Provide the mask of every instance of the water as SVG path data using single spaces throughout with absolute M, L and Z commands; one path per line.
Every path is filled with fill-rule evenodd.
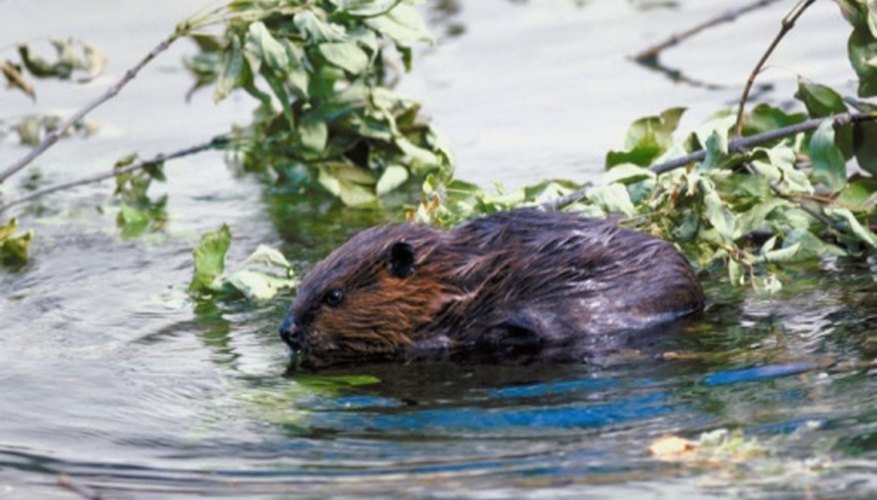
M 228 221 L 235 236 L 229 260 L 238 262 L 261 242 L 280 247 L 302 271 L 357 229 L 385 220 L 384 213 L 346 212 L 335 205 L 280 196 L 253 178 L 235 178 L 218 155 L 206 154 L 168 164 L 169 181 L 154 192 L 168 194 L 169 223 L 163 231 L 130 240 L 118 235 L 108 183 L 62 193 L 20 214 L 24 226 L 37 230 L 30 264 L 0 273 L 0 498 L 75 498 L 57 482 L 60 474 L 109 498 L 344 496 L 458 497 L 702 496 L 707 495 L 864 497 L 877 491 L 877 365 L 877 264 L 825 261 L 790 278 L 784 293 L 769 299 L 707 280 L 710 305 L 705 318 L 658 346 L 668 360 L 640 359 L 630 353 L 602 366 L 467 366 L 450 364 L 361 366 L 312 375 L 290 375 L 276 328 L 290 296 L 265 304 L 192 305 L 184 296 L 191 271 L 190 251 L 201 233 Z M 548 177 L 598 178 L 604 152 L 622 145 L 625 126 L 636 118 L 680 103 L 691 107 L 683 127 L 736 98 L 742 81 L 790 6 L 787 1 L 708 32 L 665 54 L 661 61 L 704 86 L 678 82 L 628 61 L 625 56 L 728 5 L 690 0 L 673 9 L 661 3 L 557 0 L 525 3 L 496 0 L 430 3 L 426 9 L 441 43 L 422 52 L 400 90 L 418 98 L 455 146 L 462 176 L 486 184 L 498 178 L 512 185 Z M 64 141 L 34 164 L 42 184 L 101 170 L 133 149 L 145 156 L 194 144 L 245 118 L 252 104 L 240 95 L 215 108 L 206 92 L 185 103 L 182 98 L 190 83 L 177 62 L 190 48 L 181 45 L 163 56 L 116 99 L 93 114 L 102 131 L 92 139 Z M 109 77 L 83 88 L 41 83 L 37 89 L 40 108 L 68 112 L 89 100 L 200 2 L 121 2 L 109 13 L 100 2 L 16 2 L 0 1 L 1 44 L 59 34 L 82 35 L 109 50 Z M 851 78 L 844 55 L 845 25 L 832 2 L 817 2 L 784 44 L 761 79 L 765 99 L 787 106 L 796 73 L 847 89 Z M 767 456 L 725 465 L 661 461 L 646 454 L 650 443 L 666 433 L 692 438 L 719 428 L 739 429 L 771 451 Z M 33 110 L 27 99 L 5 91 L 0 97 L 4 117 Z M 3 165 L 25 150 L 5 143 L 0 150 Z M 14 180 L 4 195 L 23 189 Z

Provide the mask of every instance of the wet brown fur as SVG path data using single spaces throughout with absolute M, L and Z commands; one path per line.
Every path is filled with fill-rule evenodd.
M 315 366 L 364 360 L 396 360 L 470 353 L 485 354 L 498 360 L 521 354 L 553 353 L 551 358 L 571 360 L 599 347 L 593 341 L 621 332 L 643 329 L 702 310 L 704 299 L 702 289 L 686 261 L 670 243 L 599 220 L 529 209 L 500 213 L 477 219 L 449 231 L 407 224 L 374 228 L 359 233 L 317 265 L 301 283 L 282 336 L 307 363 Z M 394 247 L 413 252 L 411 274 L 394 275 Z M 343 291 L 343 299 L 335 306 L 326 303 L 325 295 L 334 289 Z

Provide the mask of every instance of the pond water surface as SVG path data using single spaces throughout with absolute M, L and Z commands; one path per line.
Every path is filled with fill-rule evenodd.
M 705 281 L 710 303 L 705 317 L 667 341 L 668 360 L 619 359 L 601 366 L 469 366 L 448 364 L 361 366 L 317 374 L 287 374 L 287 353 L 275 333 L 290 295 L 265 304 L 193 305 L 184 293 L 191 274 L 191 250 L 202 233 L 228 222 L 235 236 L 229 261 L 238 262 L 261 242 L 280 247 L 301 272 L 354 231 L 388 218 L 382 213 L 349 211 L 326 201 L 304 200 L 276 193 L 254 178 L 235 176 L 215 153 L 167 164 L 168 182 L 155 190 L 168 195 L 168 223 L 164 230 L 129 240 L 118 234 L 110 184 L 84 187 L 54 196 L 19 213 L 23 226 L 37 231 L 29 265 L 0 273 L 0 498 L 75 498 L 77 494 L 58 485 L 60 475 L 107 498 L 396 496 L 403 497 L 701 497 L 705 495 L 866 497 L 877 493 L 877 264 L 826 261 L 791 276 L 784 291 L 772 299 L 728 287 L 720 275 Z M 444 0 L 423 6 L 440 43 L 421 52 L 400 90 L 424 102 L 425 110 L 452 141 L 462 178 L 515 185 L 548 177 L 598 180 L 605 151 L 622 146 L 625 127 L 636 118 L 679 104 L 690 107 L 684 127 L 735 101 L 742 83 L 793 2 L 781 2 L 704 34 L 661 56 L 669 71 L 653 71 L 628 61 L 626 55 L 739 2 Z M 190 83 L 178 60 L 192 48 L 180 46 L 164 55 L 117 98 L 92 115 L 101 128 L 95 137 L 64 141 L 34 164 L 37 185 L 101 171 L 132 150 L 146 156 L 195 144 L 245 118 L 253 103 L 239 95 L 214 108 L 208 91 L 182 100 Z M 70 112 L 99 92 L 201 3 L 197 1 L 76 2 L 0 0 L 0 46 L 50 35 L 75 35 L 91 40 L 109 52 L 108 77 L 84 86 L 42 84 L 37 87 L 39 109 Z M 782 46 L 759 81 L 761 98 L 789 107 L 797 74 L 849 90 L 852 76 L 845 55 L 846 26 L 832 1 L 814 4 Z M 668 433 L 693 439 L 716 429 L 739 430 L 769 451 L 740 463 L 662 461 L 646 453 L 652 441 Z M 1 92 L 0 119 L 37 109 L 14 92 Z M 26 150 L 7 142 L 0 145 L 2 166 Z M 8 197 L 26 188 L 15 180 L 2 191 Z

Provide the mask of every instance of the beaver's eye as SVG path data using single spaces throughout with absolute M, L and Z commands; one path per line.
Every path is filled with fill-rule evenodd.
M 328 292 L 324 296 L 323 300 L 327 305 L 332 306 L 336 306 L 342 302 L 344 296 L 344 292 L 340 289 L 333 289 Z

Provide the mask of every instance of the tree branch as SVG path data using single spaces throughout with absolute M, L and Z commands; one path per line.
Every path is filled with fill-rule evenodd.
M 775 37 L 750 74 L 745 85 L 739 102 L 735 130 L 735 137 L 742 137 L 743 119 L 745 105 L 752 87 L 757 76 L 762 70 L 764 65 L 779 43 L 784 37 L 794 26 L 797 20 L 809 6 L 813 4 L 816 0 L 800 0 L 787 15 L 783 18 L 780 30 Z
M 119 80 L 96 99 L 92 101 L 71 116 L 55 130 L 45 136 L 43 140 L 23 157 L 12 164 L 0 173 L 0 184 L 16 173 L 24 168 L 58 141 L 68 129 L 81 120 L 89 113 L 96 108 L 119 93 L 122 88 L 137 76 L 138 72 L 148 63 L 172 44 L 180 36 L 179 31 L 164 39 L 133 67 L 128 70 Z
M 859 113 L 842 113 L 823 118 L 813 118 L 797 124 L 750 136 L 734 138 L 728 142 L 728 152 L 741 152 L 755 146 L 815 129 L 825 120 L 832 120 L 835 126 L 841 126 L 846 124 L 873 121 L 877 120 L 877 113 L 863 112 Z M 684 156 L 658 164 L 650 166 L 650 170 L 658 174 L 682 167 L 692 162 L 701 161 L 706 157 L 706 150 L 699 150 Z
M 877 112 L 862 112 L 858 113 L 844 113 L 822 118 L 813 118 L 797 124 L 742 138 L 736 138 L 728 141 L 728 152 L 743 152 L 751 147 L 816 129 L 824 120 L 832 120 L 835 126 L 841 126 L 854 123 L 877 121 Z M 652 165 L 648 168 L 658 175 L 687 165 L 693 162 L 703 161 L 707 153 L 706 149 L 702 149 L 662 163 Z M 586 184 L 583 188 L 565 196 L 545 202 L 541 206 L 544 210 L 553 211 L 562 209 L 584 198 L 591 186 Z
M 228 142 L 228 138 L 224 136 L 218 136 L 208 142 L 189 147 L 166 155 L 160 154 L 149 160 L 142 161 L 125 167 L 81 178 L 73 181 L 52 186 L 38 190 L 4 204 L 0 204 L 0 214 L 13 206 L 25 203 L 49 194 L 79 186 L 102 181 L 116 176 L 120 174 L 136 171 L 160 164 L 167 161 L 195 154 L 224 145 Z
M 728 22 L 732 22 L 742 15 L 749 12 L 776 2 L 777 0 L 758 0 L 748 5 L 735 9 L 731 9 L 717 16 L 702 22 L 682 32 L 674 34 L 667 39 L 635 54 L 631 58 L 639 62 L 644 62 L 656 60 L 660 52 L 668 48 L 672 47 L 704 30 L 717 25 Z

